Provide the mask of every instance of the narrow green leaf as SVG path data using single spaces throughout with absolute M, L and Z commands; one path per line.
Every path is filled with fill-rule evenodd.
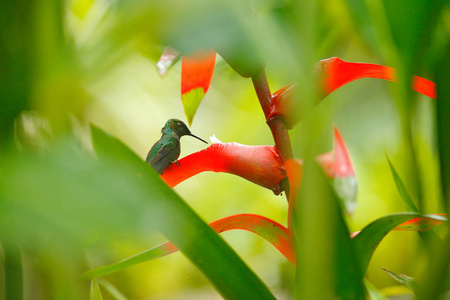
M 86 272 L 83 274 L 82 278 L 87 279 L 95 278 L 107 275 L 124 269 L 129 267 L 146 261 L 164 256 L 177 251 L 177 249 L 171 244 L 164 243 L 148 250 L 142 252 L 130 257 L 109 265 L 100 267 Z
M 394 272 L 386 269 L 384 268 L 380 268 L 385 271 L 397 281 L 408 288 L 409 289 L 413 292 L 416 293 L 418 290 L 418 284 L 416 279 L 412 277 L 399 273 Z
M 360 267 L 363 274 L 365 273 L 373 254 L 379 244 L 388 233 L 399 225 L 409 220 L 419 217 L 425 217 L 441 221 L 443 217 L 434 215 L 427 215 L 416 213 L 399 213 L 385 216 L 369 224 L 358 234 L 353 239 L 353 244 L 357 253 Z
M 91 280 L 90 289 L 90 300 L 102 300 L 103 298 L 97 280 L 93 279 L 95 280 Z
M 154 170 L 141 160 L 140 164 L 135 164 L 140 158 L 118 140 L 108 135 L 98 128 L 92 127 L 92 134 L 94 146 L 100 157 L 105 159 L 104 161 L 124 169 L 134 166 L 134 171 L 138 178 L 136 184 L 145 186 L 148 190 L 149 216 L 163 234 L 195 264 L 211 282 L 225 299 L 274 299 L 274 297 L 263 283 L 224 241 L 221 237 L 217 234 L 171 189 L 159 178 Z M 128 157 L 132 164 L 128 164 L 124 157 Z M 116 155 L 120 156 L 122 160 L 115 160 Z
M 364 279 L 364 283 L 369 296 L 369 299 L 372 300 L 388 300 L 388 298 L 381 293 L 371 282 L 366 279 Z
M 444 201 L 448 213 L 450 213 L 450 116 L 450 87 L 448 83 L 450 79 L 450 45 L 449 43 L 447 50 L 443 55 L 443 58 L 436 73 L 437 93 L 438 99 L 436 103 L 436 109 L 435 107 L 437 122 L 437 136 L 439 151 L 439 155 L 441 178 L 441 186 L 443 191 Z
M 415 212 L 419 212 L 417 208 L 406 189 L 406 188 L 403 182 L 392 163 L 386 151 L 385 153 L 386 157 L 390 167 L 394 181 L 396 185 L 398 191 L 401 197 L 409 208 L 410 209 Z
M 99 278 L 95 280 L 99 283 L 97 284 L 101 285 L 114 299 L 119 300 L 127 300 L 127 298 L 112 284 L 108 281 L 102 278 Z

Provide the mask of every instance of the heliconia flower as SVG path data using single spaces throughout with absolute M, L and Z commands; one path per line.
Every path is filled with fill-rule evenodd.
M 323 98 L 340 87 L 355 80 L 365 78 L 377 78 L 396 82 L 397 78 L 396 73 L 394 68 L 384 66 L 375 64 L 346 62 L 337 57 L 334 57 L 322 60 L 316 64 L 314 74 L 318 79 L 321 90 L 319 94 Z M 277 117 L 282 117 L 287 127 L 292 128 L 300 121 L 302 116 L 299 112 L 298 103 L 301 100 L 295 98 L 295 90 L 299 86 L 291 83 L 273 94 L 272 97 L 272 104 L 266 112 L 267 120 Z M 428 80 L 418 76 L 414 76 L 412 80 L 412 89 L 426 96 L 436 99 L 436 86 L 434 82 Z
M 274 146 L 248 146 L 233 142 L 231 143 L 223 143 L 214 138 L 210 138 L 214 143 L 206 149 L 196 152 L 178 160 L 178 165 L 174 164 L 169 165 L 164 171 L 161 177 L 170 187 L 174 187 L 181 182 L 197 174 L 205 171 L 222 172 L 233 174 L 241 177 L 271 190 L 276 194 L 282 192 L 283 188 L 280 184 L 286 177 L 286 172 L 279 154 Z M 334 150 L 318 157 L 318 161 L 322 166 L 329 177 L 334 178 L 343 188 L 343 195 L 350 199 L 356 194 L 356 180 L 352 181 L 348 179 L 354 178 L 354 172 L 348 151 L 338 129 L 334 128 Z
M 264 238 L 280 251 L 293 266 L 296 266 L 296 256 L 292 230 L 270 219 L 259 215 L 247 214 L 238 214 L 221 219 L 210 223 L 210 227 L 218 233 L 237 229 L 250 231 Z M 168 241 L 157 246 L 135 255 L 115 263 L 87 271 L 81 277 L 85 279 L 91 279 L 107 275 L 142 262 L 162 257 L 175 252 L 179 250 L 169 241 Z M 427 230 L 436 225 L 448 220 L 444 216 L 440 215 L 424 215 L 426 216 L 416 218 L 409 216 L 410 220 L 402 223 L 393 229 L 385 229 L 390 226 L 389 222 L 384 224 L 373 232 L 367 236 L 370 243 L 375 247 L 369 247 L 367 255 L 369 259 L 379 242 L 383 239 L 386 234 L 392 230 L 401 230 L 407 223 L 410 231 Z M 288 172 L 291 184 L 293 187 L 297 186 L 301 177 L 301 163 L 293 159 L 288 161 L 286 168 Z M 440 222 L 430 222 L 430 228 L 422 229 L 418 227 L 409 225 L 427 222 L 431 220 Z M 355 238 L 358 234 L 366 229 L 351 234 L 351 238 Z M 381 235 L 381 239 L 376 238 L 372 241 L 370 237 Z M 392 217 L 405 218 L 401 214 Z
M 377 78 L 397 82 L 397 78 L 395 69 L 390 67 L 375 64 L 363 63 L 346 62 L 337 57 L 334 57 L 322 60 L 316 65 L 316 70 L 321 78 L 323 83 L 324 89 L 326 94 L 330 93 L 342 86 L 357 79 L 368 78 Z M 436 99 L 436 86 L 433 82 L 418 76 L 414 76 L 413 79 L 411 88 L 416 91 L 429 97 Z
M 344 141 L 340 133 L 336 127 L 334 127 L 334 147 L 333 151 L 318 156 L 317 159 L 321 164 L 325 170 L 328 177 L 341 177 L 354 176 L 355 174 L 350 158 L 350 156 Z
M 354 171 L 347 148 L 342 137 L 336 127 L 334 127 L 334 147 L 332 152 L 323 154 L 317 157 L 317 159 L 324 169 L 326 174 L 331 180 L 336 193 L 343 203 L 346 209 L 347 213 L 352 214 L 356 206 L 357 182 Z
M 295 266 L 295 253 L 293 243 L 292 231 L 276 222 L 263 216 L 251 214 L 238 214 L 215 221 L 210 223 L 210 227 L 214 229 L 217 233 L 235 229 L 240 229 L 252 232 L 262 237 L 272 244 L 276 248 Z
M 192 54 L 183 56 L 182 60 L 181 81 L 181 93 L 184 110 L 189 124 L 191 124 L 194 116 L 201 101 L 208 90 L 213 76 L 216 56 L 216 52 L 210 49 L 206 50 L 199 50 Z
M 233 142 L 234 143 L 215 143 L 205 149 L 187 156 L 179 160 L 178 165 L 172 164 L 164 170 L 162 178 L 168 185 L 172 187 L 192 176 L 205 171 L 224 172 L 237 175 L 263 187 L 270 189 L 278 194 L 282 191 L 280 183 L 286 176 L 281 160 L 274 146 L 248 146 Z

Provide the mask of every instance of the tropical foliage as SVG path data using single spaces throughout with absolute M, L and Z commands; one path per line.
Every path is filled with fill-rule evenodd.
M 248 1 L 172 1 L 45 0 L 22 3 L 7 0 L 0 3 L 0 221 L 2 281 L 1 288 L 4 299 L 134 299 L 155 298 L 168 299 L 219 295 L 228 299 L 364 299 L 383 299 L 400 293 L 421 299 L 438 299 L 449 291 L 450 239 L 446 217 L 450 203 L 450 112 L 449 7 L 446 1 Z M 182 139 L 182 158 L 159 175 L 142 159 L 156 140 L 166 119 L 184 117 L 199 136 L 216 134 L 224 143 L 214 136 L 205 150 Z M 396 285 L 406 286 L 402 291 L 388 288 Z M 178 250 L 183 254 L 161 258 Z

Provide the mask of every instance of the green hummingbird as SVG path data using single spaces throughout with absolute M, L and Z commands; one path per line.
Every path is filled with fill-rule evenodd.
M 196 138 L 206 143 L 206 141 L 195 135 L 191 133 L 187 126 L 181 120 L 175 119 L 169 119 L 161 130 L 162 135 L 160 139 L 153 145 L 148 154 L 146 158 L 146 162 L 152 166 L 159 174 L 162 174 L 165 168 L 173 162 L 178 164 L 177 160 L 180 154 L 180 138 L 185 135 L 188 135 Z

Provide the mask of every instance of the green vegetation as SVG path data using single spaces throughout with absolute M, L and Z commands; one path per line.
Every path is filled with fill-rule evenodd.
M 420 299 L 441 299 L 449 294 L 450 236 L 446 217 L 450 206 L 450 8 L 447 1 L 415 0 L 318 1 L 238 0 L 98 0 L 36 1 L 0 1 L 0 227 L 1 299 L 200 299 L 223 297 L 229 299 L 384 299 L 402 294 Z M 276 145 L 279 152 L 271 152 L 274 148 L 254 148 L 254 156 L 222 158 L 232 165 L 213 164 L 224 173 L 202 172 L 171 188 L 144 160 L 150 147 L 160 138 L 162 125 L 171 117 L 189 121 L 192 132 L 204 139 L 214 135 L 222 141 L 251 145 Z M 194 84 L 193 93 L 180 95 L 180 78 L 200 77 L 201 70 L 180 70 L 184 58 L 172 57 L 174 64 L 162 79 L 155 66 L 167 45 L 188 58 L 198 50 L 213 49 L 217 54 L 207 50 L 215 74 Z M 393 82 L 372 78 L 338 83 L 349 75 L 360 75 L 358 69 L 331 69 L 318 62 L 331 57 L 389 67 L 375 77 L 397 81 Z M 290 176 L 277 186 L 256 172 L 260 156 L 272 168 Z M 205 148 L 203 143 L 183 137 L 180 159 Z M 240 224 L 208 223 L 246 213 Z M 153 248 L 169 239 L 180 252 L 162 257 L 176 248 Z M 345 144 L 333 145 L 333 126 L 339 129 Z M 295 81 L 293 89 L 281 90 L 277 105 L 270 94 Z M 437 100 L 423 95 L 423 90 L 433 92 L 436 82 Z M 224 152 L 239 151 L 241 146 L 229 146 Z M 271 171 L 266 177 L 278 179 L 279 174 Z M 279 188 L 284 190 L 281 196 L 273 195 Z M 169 172 L 181 173 L 182 165 Z M 358 186 L 354 206 L 355 178 Z M 430 80 L 421 82 L 414 75 Z M 302 165 L 291 158 L 302 158 Z

